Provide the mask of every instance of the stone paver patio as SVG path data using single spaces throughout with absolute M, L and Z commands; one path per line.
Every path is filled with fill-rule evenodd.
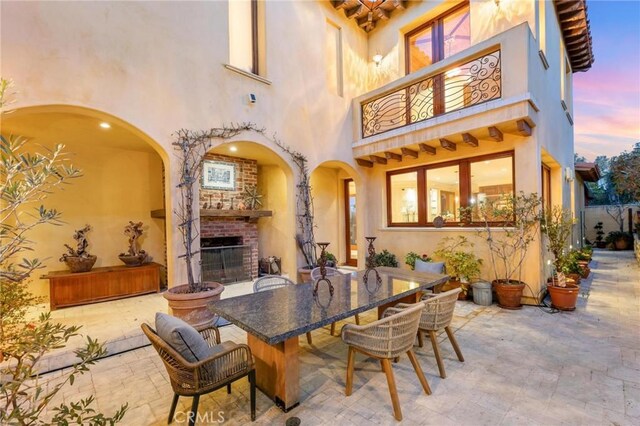
M 441 343 L 448 378 L 440 379 L 430 344 L 415 351 L 434 393 L 429 396 L 424 394 L 407 358 L 402 358 L 394 367 L 405 424 L 463 425 L 530 424 L 550 425 L 563 424 L 623 425 L 640 424 L 640 270 L 631 252 L 595 251 L 589 294 L 583 294 L 576 312 L 550 314 L 536 307 L 526 307 L 519 311 L 506 311 L 495 306 L 479 307 L 469 302 L 460 302 L 452 325 L 467 362 L 459 363 L 448 341 Z M 301 377 L 302 399 L 300 406 L 287 413 L 281 411 L 258 391 L 256 424 L 284 424 L 289 418 L 298 417 L 303 425 L 338 424 L 394 424 L 386 380 L 377 362 L 357 355 L 353 395 L 347 398 L 344 394 L 347 349 L 339 338 L 330 336 L 326 328 L 314 332 L 314 343 L 311 347 L 301 338 Z M 149 346 L 104 359 L 59 396 L 73 401 L 93 393 L 99 409 L 108 414 L 126 401 L 130 408 L 122 424 L 129 425 L 165 425 L 173 393 L 164 368 L 156 352 Z M 229 424 L 249 424 L 248 382 L 241 380 L 235 384 L 231 396 L 223 389 L 201 398 L 199 413 L 203 424 L 214 424 L 223 419 Z M 234 325 L 221 328 L 222 340 L 246 341 L 246 334 Z M 184 419 L 192 400 L 181 398 L 175 423 Z M 372 322 L 375 312 L 370 312 L 362 319 Z

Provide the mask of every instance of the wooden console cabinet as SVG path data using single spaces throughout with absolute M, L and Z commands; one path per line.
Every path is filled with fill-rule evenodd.
M 160 290 L 159 263 L 149 263 L 138 267 L 116 266 L 95 268 L 88 272 L 78 273 L 72 273 L 68 271 L 53 271 L 42 277 L 50 280 L 50 309 L 54 310 L 59 308 L 75 306 L 157 292 Z

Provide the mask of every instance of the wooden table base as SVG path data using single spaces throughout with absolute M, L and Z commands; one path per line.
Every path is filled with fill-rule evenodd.
M 283 342 L 274 345 L 270 345 L 248 333 L 247 342 L 252 352 L 255 362 L 257 387 L 274 401 L 276 405 L 286 412 L 297 406 L 300 400 L 299 371 L 299 353 L 298 336 L 288 339 Z
M 399 303 L 404 303 L 413 304 L 419 302 L 422 296 L 422 291 L 417 292 L 409 295 L 392 302 L 391 302 L 378 306 L 378 319 L 382 318 L 384 311 L 389 307 L 394 306 Z

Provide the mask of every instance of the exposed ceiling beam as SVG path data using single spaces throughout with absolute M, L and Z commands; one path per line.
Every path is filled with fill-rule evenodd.
M 409 149 L 410 148 L 403 148 L 405 147 L 401 148 L 402 154 L 405 156 L 413 158 L 418 158 L 418 151 Z
M 531 136 L 532 132 L 532 129 L 528 122 L 522 119 L 518 120 L 516 124 L 517 124 L 518 133 L 523 136 Z
M 419 146 L 421 152 L 424 152 L 430 155 L 436 155 L 436 148 L 435 148 L 423 143 L 420 143 Z
M 449 151 L 456 151 L 457 148 L 455 143 L 443 138 L 441 138 L 440 141 L 441 147 Z
M 356 161 L 358 165 L 363 167 L 372 168 L 373 166 L 373 162 L 370 161 L 365 159 L 360 158 L 356 158 Z
M 493 126 L 492 126 L 488 128 L 490 138 L 491 138 L 497 142 L 501 142 L 504 140 L 503 135 L 503 134 L 497 127 Z
M 388 151 L 384 152 L 386 160 L 391 160 L 402 161 L 402 155 Z
M 478 144 L 478 139 L 469 133 L 462 133 L 463 141 L 467 144 L 473 147 L 478 147 L 479 143 Z
M 355 16 L 360 14 L 360 12 L 364 10 L 364 5 L 360 4 L 360 5 L 350 9 L 344 11 L 347 18 L 351 18 Z
M 386 165 L 387 164 L 387 160 L 386 158 L 375 155 L 369 155 L 370 159 L 373 163 Z
M 333 0 L 332 3 L 333 7 L 336 9 L 341 9 L 347 6 L 347 1 L 345 0 Z

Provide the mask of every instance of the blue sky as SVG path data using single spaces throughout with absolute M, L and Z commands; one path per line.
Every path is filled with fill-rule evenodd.
M 640 142 L 640 0 L 588 0 L 587 4 L 593 41 L 595 62 L 588 72 L 574 74 L 574 91 L 575 151 L 591 161 L 598 155 L 612 156 L 631 149 L 635 142 Z

